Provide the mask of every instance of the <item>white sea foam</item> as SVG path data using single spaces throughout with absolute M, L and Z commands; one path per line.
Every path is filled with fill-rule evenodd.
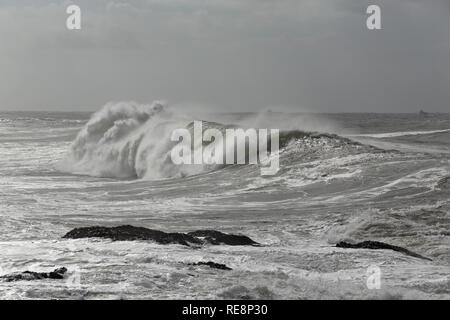
M 110 103 L 94 114 L 78 135 L 72 145 L 67 157 L 58 164 L 58 169 L 72 173 L 117 178 L 140 178 L 157 179 L 181 176 L 194 173 L 203 169 L 195 166 L 176 166 L 170 161 L 169 152 L 171 147 L 170 134 L 176 128 L 187 125 L 185 121 L 164 109 L 164 102 L 155 102 L 150 105 L 144 105 L 133 102 L 123 102 L 119 103 Z
M 193 119 L 188 120 L 181 113 L 168 111 L 163 102 L 155 102 L 150 105 L 144 105 L 133 102 L 108 103 L 102 109 L 95 113 L 79 133 L 72 145 L 68 154 L 57 166 L 59 170 L 71 173 L 124 179 L 131 178 L 142 178 L 150 180 L 190 176 L 218 168 L 221 165 L 195 164 L 175 164 L 172 160 L 170 153 L 175 144 L 170 138 L 175 129 L 194 130 L 190 124 Z M 217 125 L 221 130 L 227 126 L 216 123 L 204 122 L 204 128 Z M 193 146 L 195 148 L 202 148 L 202 144 Z M 228 148 L 229 144 L 225 142 Z
M 380 133 L 364 134 L 360 134 L 346 135 L 349 137 L 362 137 L 383 138 L 389 138 L 405 136 L 418 135 L 425 135 L 430 134 L 441 133 L 450 132 L 450 129 L 445 129 L 441 130 L 437 130 L 419 131 L 412 131 L 396 132 Z

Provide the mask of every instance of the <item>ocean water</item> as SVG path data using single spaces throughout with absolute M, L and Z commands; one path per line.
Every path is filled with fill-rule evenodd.
M 299 299 L 450 299 L 450 114 L 324 114 L 263 112 L 259 113 L 193 113 L 176 111 L 159 103 L 143 105 L 131 103 L 107 104 L 96 113 L 0 112 L 0 275 L 26 270 L 47 271 L 63 266 L 70 270 L 67 280 L 0 282 L 0 297 L 6 299 Z M 257 165 L 211 166 L 175 166 L 169 160 L 171 130 L 189 125 L 194 120 L 210 121 L 211 126 L 235 125 L 245 127 L 276 128 L 281 130 L 280 170 L 275 176 L 261 176 Z M 74 228 L 94 225 L 115 226 L 125 224 L 178 232 L 208 229 L 244 234 L 261 243 L 262 247 L 228 246 L 206 246 L 199 249 L 176 245 L 160 245 L 145 241 L 113 241 L 101 239 L 61 239 L 64 234 Z M 346 249 L 333 247 L 337 241 L 376 240 L 403 247 L 433 259 L 429 261 L 386 250 Z M 374 266 L 381 268 L 380 289 L 369 289 L 367 269 Z M 200 261 L 212 261 L 225 264 L 234 270 L 226 271 L 188 265 Z

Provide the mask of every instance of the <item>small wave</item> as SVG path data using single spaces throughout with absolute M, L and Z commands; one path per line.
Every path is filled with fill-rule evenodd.
M 416 135 L 426 135 L 430 134 L 441 133 L 450 132 L 450 129 L 444 129 L 440 130 L 419 131 L 392 132 L 386 133 L 361 134 L 347 135 L 349 137 L 362 137 L 381 138 L 389 138 L 405 136 Z
M 344 145 L 349 145 L 362 146 L 363 144 L 359 142 L 350 139 L 346 137 L 340 136 L 336 134 L 326 133 L 312 132 L 297 130 L 291 130 L 287 131 L 280 131 L 280 146 L 283 147 L 287 146 L 292 140 L 307 139 L 331 139 L 338 140 Z

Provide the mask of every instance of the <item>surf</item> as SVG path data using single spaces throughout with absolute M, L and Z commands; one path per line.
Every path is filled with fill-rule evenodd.
M 95 113 L 91 117 L 78 133 L 64 158 L 56 164 L 59 171 L 82 175 L 120 179 L 134 179 L 155 180 L 173 178 L 180 178 L 218 170 L 228 165 L 206 163 L 188 164 L 175 164 L 172 158 L 172 152 L 177 143 L 172 139 L 173 132 L 180 128 L 193 134 L 195 133 L 195 119 L 184 113 L 170 109 L 165 102 L 156 101 L 151 104 L 141 104 L 134 102 L 128 102 L 108 103 Z M 376 148 L 363 145 L 351 139 L 334 134 L 304 131 L 300 128 L 295 130 L 282 130 L 279 134 L 279 141 L 280 153 L 285 155 L 284 163 L 288 165 L 309 157 L 311 154 L 326 157 L 328 152 L 334 149 L 338 150 L 343 148 L 352 149 L 356 152 L 364 151 L 371 152 L 376 152 Z M 222 133 L 238 127 L 236 123 L 223 123 L 208 121 L 202 121 L 202 134 L 212 129 Z M 254 165 L 255 170 L 268 164 L 255 164 L 249 156 L 252 147 L 250 143 L 245 143 L 241 151 L 246 155 L 245 162 L 238 165 Z M 198 145 L 194 145 L 193 155 L 213 142 L 203 142 Z M 271 134 L 267 143 L 268 148 L 272 148 Z M 291 142 L 297 142 L 301 144 L 302 148 L 295 147 Z M 254 119 L 260 119 L 262 115 L 256 114 Z M 346 156 L 347 151 L 341 155 Z M 202 118 L 201 113 L 197 118 Z

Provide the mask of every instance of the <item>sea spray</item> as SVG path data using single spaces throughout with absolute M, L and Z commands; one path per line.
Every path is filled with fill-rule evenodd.
M 171 141 L 165 137 L 171 132 L 165 125 L 164 120 L 171 116 L 164 109 L 164 104 L 158 101 L 150 105 L 138 104 L 134 102 L 122 102 L 117 104 L 109 103 L 93 115 L 86 125 L 81 130 L 72 144 L 68 154 L 59 164 L 60 169 L 74 173 L 117 178 L 140 178 L 145 176 L 151 168 L 156 169 L 163 165 L 165 152 L 170 149 L 164 146 L 164 141 Z
M 163 102 L 156 101 L 149 105 L 132 102 L 109 103 L 95 113 L 78 134 L 71 146 L 69 152 L 57 166 L 59 170 L 76 174 L 123 179 L 147 179 L 151 180 L 189 176 L 218 169 L 224 166 L 219 163 L 214 163 L 198 161 L 194 164 L 177 164 L 172 161 L 171 152 L 176 144 L 171 138 L 172 133 L 180 128 L 189 132 L 195 130 L 192 119 L 187 116 L 178 112 L 170 111 Z M 278 168 L 278 158 L 273 158 L 279 154 L 273 153 L 260 158 L 264 167 L 261 172 L 271 171 L 276 172 Z M 219 132 L 228 130 L 234 126 L 204 121 L 204 129 L 213 128 Z M 202 151 L 203 146 L 201 142 L 200 145 L 193 146 L 193 154 L 197 154 Z M 278 152 L 278 133 L 273 144 Z M 244 154 L 249 154 L 248 145 L 244 145 Z M 254 163 L 247 158 L 243 164 Z M 273 137 L 271 132 L 267 137 Z

